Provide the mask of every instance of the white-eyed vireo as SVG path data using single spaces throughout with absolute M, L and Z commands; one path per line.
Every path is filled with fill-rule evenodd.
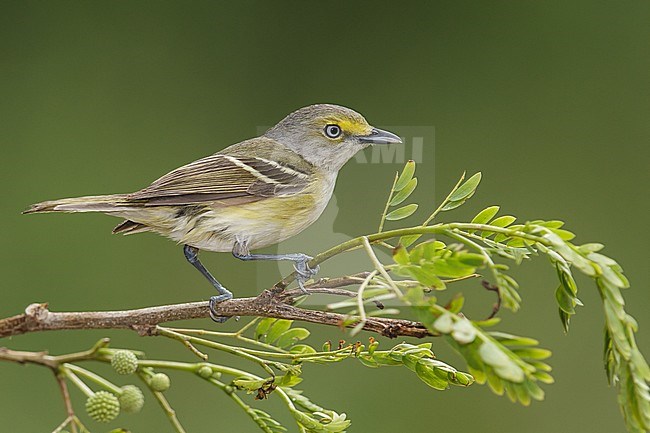
M 216 288 L 220 295 L 211 297 L 210 303 L 213 319 L 221 321 L 214 313 L 216 303 L 232 298 L 232 294 L 209 273 L 198 259 L 198 250 L 232 252 L 235 257 L 244 260 L 292 260 L 299 275 L 299 287 L 316 272 L 306 264 L 312 258 L 302 253 L 277 255 L 265 254 L 251 254 L 250 250 L 276 244 L 301 232 L 320 216 L 331 197 L 338 172 L 345 163 L 360 150 L 372 144 L 402 143 L 398 135 L 370 126 L 361 114 L 338 105 L 318 104 L 302 108 L 290 114 L 261 136 L 232 145 L 217 153 L 178 168 L 163 176 L 147 187 L 134 193 L 62 199 L 34 204 L 25 213 L 50 212 L 101 212 L 126 219 L 114 229 L 113 233 L 130 234 L 151 231 L 164 235 L 184 245 L 185 256 Z

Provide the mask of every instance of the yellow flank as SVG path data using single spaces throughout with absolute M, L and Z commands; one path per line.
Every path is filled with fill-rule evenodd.
M 299 233 L 318 218 L 323 210 L 317 204 L 314 196 L 310 194 L 303 194 L 295 196 L 270 198 L 257 202 L 249 203 L 244 205 L 227 207 L 216 210 L 220 217 L 230 221 L 230 228 L 237 236 L 246 240 L 252 248 L 258 248 L 277 243 L 289 238 Z
M 226 205 L 216 202 L 202 204 L 198 212 L 179 215 L 178 208 L 167 206 L 133 208 L 116 212 L 119 216 L 148 225 L 151 230 L 170 238 L 179 243 L 190 245 L 203 250 L 221 252 L 230 252 L 236 242 L 245 243 L 251 250 L 278 243 L 298 234 L 318 219 L 328 203 L 334 187 L 336 176 L 321 173 L 315 176 L 312 183 L 301 194 L 271 197 L 262 200 L 234 205 Z

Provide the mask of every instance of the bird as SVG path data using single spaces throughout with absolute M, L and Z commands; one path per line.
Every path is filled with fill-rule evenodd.
M 34 204 L 25 210 L 25 214 L 51 212 L 98 212 L 122 218 L 122 222 L 113 229 L 113 233 L 128 235 L 145 232 L 155 232 L 182 244 L 185 257 L 213 286 L 218 294 L 210 297 L 210 317 L 218 323 L 227 319 L 216 314 L 217 303 L 233 298 L 233 294 L 208 271 L 199 259 L 199 251 L 228 252 L 240 260 L 288 260 L 294 263 L 299 287 L 305 294 L 304 283 L 318 271 L 307 264 L 313 258 L 303 253 L 279 254 L 257 254 L 250 251 L 279 243 L 300 233 L 318 219 L 332 196 L 339 170 L 359 151 L 373 144 L 402 144 L 401 138 L 394 133 L 371 126 L 361 114 L 349 108 L 332 104 L 314 104 L 295 110 L 260 136 L 239 142 L 213 154 L 172 170 L 144 188 L 132 193 L 88 196 L 47 201 Z

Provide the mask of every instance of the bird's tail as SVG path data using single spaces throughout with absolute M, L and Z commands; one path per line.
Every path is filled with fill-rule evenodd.
M 34 204 L 23 212 L 23 214 L 51 212 L 118 212 L 129 207 L 130 204 L 126 194 L 114 194 L 116 195 L 89 196 L 48 201 Z

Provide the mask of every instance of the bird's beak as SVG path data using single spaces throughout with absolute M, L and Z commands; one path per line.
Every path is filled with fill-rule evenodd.
M 402 142 L 401 138 L 395 134 L 388 131 L 382 130 L 378 128 L 373 127 L 369 135 L 361 136 L 360 135 L 359 139 L 362 143 L 375 144 L 401 144 Z

